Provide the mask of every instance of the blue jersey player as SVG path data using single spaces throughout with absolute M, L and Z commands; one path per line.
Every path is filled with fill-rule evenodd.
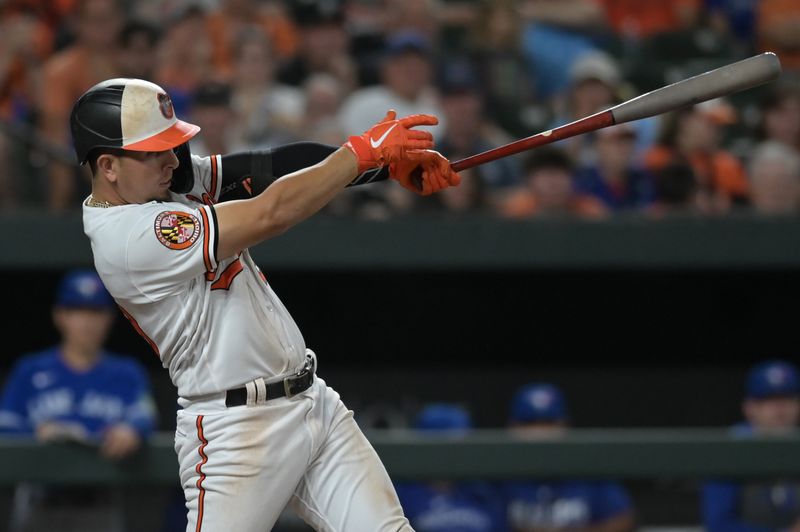
M 618 483 L 611 481 L 561 480 L 539 479 L 520 482 L 510 482 L 505 486 L 506 502 L 506 516 L 509 528 L 512 532 L 522 532 L 568 530 L 580 530 L 586 532 L 626 532 L 633 529 L 634 521 L 631 501 L 625 489 Z M 544 383 L 534 383 L 520 389 L 515 395 L 511 410 L 512 430 L 526 437 L 537 437 L 552 438 L 567 430 L 567 412 L 562 392 L 555 385 Z
M 478 482 L 458 482 L 437 481 L 425 483 L 402 483 L 395 486 L 404 511 L 415 531 L 420 532 L 496 532 L 504 529 L 502 499 L 496 489 L 488 483 Z M 471 428 L 472 423 L 468 412 L 462 408 L 454 405 L 434 403 L 426 406 L 417 416 L 414 424 L 416 429 L 427 432 L 434 431 L 465 431 Z
M 707 532 L 764 532 L 800 530 L 800 481 L 790 478 L 766 478 L 741 481 L 719 479 L 705 483 L 702 492 L 702 507 L 704 524 Z M 753 366 L 747 378 L 742 409 L 746 422 L 734 427 L 734 434 L 740 437 L 781 434 L 796 432 L 800 423 L 800 372 L 793 364 L 782 360 L 770 360 Z
M 61 336 L 59 344 L 43 351 L 26 356 L 13 369 L 4 388 L 0 408 L 0 432 L 34 436 L 42 442 L 67 439 L 98 446 L 103 455 L 112 459 L 121 458 L 135 451 L 154 428 L 155 412 L 145 372 L 136 361 L 108 353 L 102 349 L 115 316 L 114 303 L 95 272 L 87 270 L 77 270 L 68 273 L 61 281 L 53 311 L 54 322 Z

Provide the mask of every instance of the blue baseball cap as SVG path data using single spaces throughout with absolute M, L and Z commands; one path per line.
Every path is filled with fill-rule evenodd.
M 797 368 L 790 363 L 782 360 L 771 360 L 756 365 L 750 370 L 746 382 L 746 397 L 753 399 L 762 399 L 779 396 L 800 396 L 800 379 Z
M 442 403 L 433 403 L 425 406 L 417 415 L 414 420 L 414 428 L 419 430 L 432 431 L 459 430 L 466 430 L 472 428 L 472 424 L 471 417 L 468 411 L 462 407 L 457 405 Z
M 514 396 L 511 407 L 511 421 L 521 423 L 566 421 L 567 416 L 565 401 L 562 393 L 559 388 L 554 385 L 546 383 L 533 383 L 520 388 Z
M 385 56 L 391 57 L 407 53 L 415 53 L 424 57 L 429 57 L 432 52 L 431 46 L 429 41 L 425 35 L 417 31 L 407 30 L 392 35 L 386 40 L 384 52 Z
M 62 278 L 57 292 L 56 305 L 60 307 L 77 308 L 90 308 L 105 309 L 114 307 L 114 300 L 106 289 L 97 273 L 92 270 L 72 270 Z

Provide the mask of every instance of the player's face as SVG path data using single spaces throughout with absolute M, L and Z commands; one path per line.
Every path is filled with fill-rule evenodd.
M 173 172 L 178 166 L 178 158 L 172 150 L 157 152 L 129 152 L 124 156 L 118 158 L 118 173 L 117 182 L 119 195 L 128 203 L 145 203 L 155 200 L 170 200 L 169 189 Z
M 761 432 L 778 433 L 795 429 L 800 421 L 800 398 L 794 397 L 775 397 L 766 399 L 745 401 L 744 406 L 745 417 L 755 429 Z
M 100 349 L 107 337 L 113 322 L 113 313 L 106 309 L 58 308 L 54 311 L 54 322 L 62 337 L 64 343 L 75 348 L 80 352 L 92 353 Z

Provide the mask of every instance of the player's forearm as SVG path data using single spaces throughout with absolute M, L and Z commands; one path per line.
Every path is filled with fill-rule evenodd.
M 320 210 L 354 179 L 357 173 L 356 158 L 349 150 L 339 149 L 322 162 L 310 167 L 287 175 L 277 180 L 258 198 L 265 207 L 263 211 L 268 226 L 280 228 L 284 230 L 302 221 Z
M 263 151 L 252 151 L 229 154 L 222 157 L 223 181 L 219 198 L 219 202 L 241 199 L 248 199 L 261 193 L 276 180 L 281 177 L 321 162 L 336 151 L 339 147 L 306 141 L 302 141 L 279 146 Z M 388 167 L 371 169 L 359 175 L 348 186 L 362 185 L 388 179 Z
M 357 159 L 348 149 L 339 149 L 320 163 L 287 175 L 277 180 L 263 192 L 252 199 L 221 204 L 216 207 L 219 230 L 218 255 L 219 260 L 232 256 L 243 249 L 280 234 L 319 211 L 357 176 Z

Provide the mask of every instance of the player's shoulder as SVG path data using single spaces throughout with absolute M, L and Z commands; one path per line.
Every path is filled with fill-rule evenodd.
M 24 354 L 15 365 L 15 373 L 21 375 L 30 374 L 39 371 L 53 369 L 59 367 L 58 348 L 55 346 L 42 350 Z
M 146 203 L 125 205 L 101 209 L 114 217 L 110 220 L 107 215 L 98 225 L 106 229 L 113 229 L 117 236 L 127 230 L 137 230 L 143 223 L 148 227 L 152 225 L 154 219 L 163 213 L 180 212 L 189 212 L 202 206 L 189 200 L 183 202 L 176 199 L 165 201 L 151 201 Z M 92 224 L 87 222 L 87 229 L 91 228 Z M 85 209 L 97 209 L 94 207 L 85 207 Z

